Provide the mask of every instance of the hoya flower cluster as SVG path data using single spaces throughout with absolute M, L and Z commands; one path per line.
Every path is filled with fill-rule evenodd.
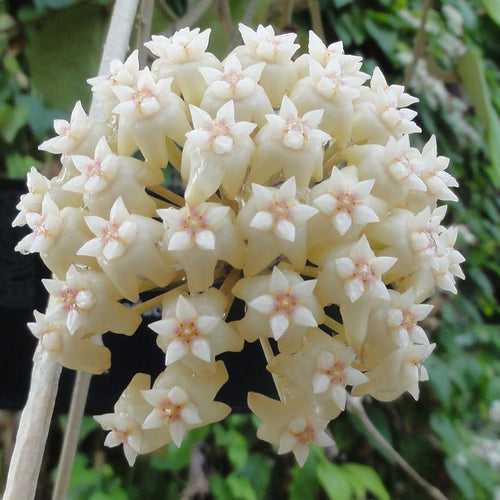
M 297 58 L 296 34 L 276 35 L 271 25 L 255 30 L 240 24 L 243 42 L 221 62 L 208 49 L 210 30 L 182 29 L 170 37 L 155 36 L 146 45 L 156 58 L 151 67 L 140 68 L 136 51 L 125 62 L 113 61 L 108 74 L 88 80 L 101 111 L 98 119 L 87 115 L 78 102 L 69 121 L 55 120 L 56 136 L 41 144 L 40 149 L 60 156 L 61 173 L 49 180 L 34 169 L 28 174 L 28 193 L 22 196 L 14 225 L 28 225 L 31 231 L 16 247 L 21 253 L 39 253 L 54 277 L 43 282 L 52 299 L 45 314 L 37 312 L 29 326 L 47 355 L 67 367 L 99 374 L 110 369 L 110 353 L 100 339 L 105 332 L 132 335 L 141 321 L 140 293 L 151 289 L 162 293 L 162 319 L 149 325 L 165 358 L 165 369 L 152 384 L 147 374 L 136 374 L 116 404 L 113 412 L 96 418 L 108 432 L 106 446 L 122 446 L 129 462 L 172 441 L 179 447 L 189 430 L 223 419 L 231 408 L 213 399 L 229 375 L 217 356 L 226 351 L 241 351 L 245 342 L 261 341 L 280 394 L 279 400 L 250 392 L 247 403 L 262 422 L 257 435 L 276 446 L 279 453 L 292 452 L 301 466 L 306 460 L 310 444 L 332 445 L 326 425 L 344 411 L 349 393 L 389 401 L 408 391 L 417 400 L 420 382 L 428 379 L 424 362 L 434 348 L 420 324 L 433 308 L 424 302 L 439 289 L 456 293 L 455 278 L 464 278 L 460 266 L 463 256 L 454 248 L 457 231 L 442 225 L 447 207 L 441 203 L 456 200 L 456 180 L 446 172 L 449 159 L 438 155 L 434 136 L 419 151 L 409 137 L 420 132 L 411 105 L 417 102 L 401 85 L 389 85 L 378 67 L 371 76 L 361 71 L 362 58 L 345 54 L 341 41 L 327 46 L 310 31 L 308 52 Z M 183 198 L 161 186 L 166 166 L 177 169 L 186 188 Z M 234 297 L 246 303 L 242 320 L 226 321 Z

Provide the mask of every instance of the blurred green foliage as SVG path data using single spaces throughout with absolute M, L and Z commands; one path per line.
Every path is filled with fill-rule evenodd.
M 296 1 L 292 18 L 284 19 L 284 2 L 230 0 L 233 25 L 249 15 L 251 23 L 265 22 L 297 32 L 303 46 L 307 45 L 307 33 L 311 26 L 310 5 L 320 5 L 324 30 L 329 41 L 341 39 L 347 51 L 365 56 L 365 72 L 380 64 L 389 82 L 404 82 L 421 98 L 417 108 L 425 139 L 435 133 L 441 153 L 451 157 L 451 171 L 460 180 L 460 202 L 452 206 L 447 221 L 460 225 L 460 248 L 467 257 L 465 280 L 457 297 L 441 296 L 435 300 L 436 315 L 425 326 L 439 346 L 427 363 L 431 378 L 417 404 L 406 396 L 391 404 L 368 403 L 367 411 L 374 424 L 409 463 L 450 498 L 476 500 L 500 498 L 500 457 L 495 461 L 480 445 L 486 438 L 500 445 L 500 424 L 492 422 L 489 412 L 493 401 L 500 400 L 500 309 L 499 305 L 500 249 L 500 69 L 497 62 L 500 30 L 500 2 L 496 0 L 436 0 L 428 13 L 422 53 L 415 47 L 425 0 L 348 0 Z M 118 450 L 102 450 L 102 434 L 87 418 L 68 496 L 71 500 L 178 499 L 195 483 L 200 497 L 209 493 L 216 500 L 310 499 L 321 498 L 340 500 L 374 498 L 381 500 L 390 498 L 421 499 L 425 495 L 387 457 L 352 414 L 344 414 L 330 425 L 339 450 L 328 455 L 316 448 L 302 470 L 287 456 L 278 456 L 255 436 L 254 418 L 236 414 L 223 423 L 191 432 L 179 450 L 172 445 L 150 457 L 141 457 L 134 469 L 128 469 Z M 49 161 L 36 150 L 36 144 L 50 132 L 52 117 L 66 115 L 77 98 L 88 104 L 89 92 L 84 80 L 96 73 L 110 1 L 35 0 L 8 5 L 0 2 L 0 138 L 2 175 L 21 178 L 32 163 Z M 196 24 L 213 29 L 211 48 L 218 56 L 225 53 L 234 36 L 224 31 L 216 1 Z M 195 2 L 158 0 L 155 13 L 153 32 L 165 30 Z

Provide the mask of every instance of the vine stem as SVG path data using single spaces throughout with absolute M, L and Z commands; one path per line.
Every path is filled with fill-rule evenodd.
M 63 444 L 59 460 L 55 484 L 52 495 L 52 500 L 65 500 L 70 480 L 72 468 L 77 447 L 81 424 L 86 404 L 92 374 L 78 371 L 74 383 L 68 419 L 66 425 Z
M 39 342 L 34 354 L 30 388 L 27 400 L 21 416 L 14 449 L 9 468 L 3 500 L 32 500 L 35 496 L 38 480 L 58 388 L 58 384 L 61 372 L 61 365 L 48 357 Z M 123 59 L 128 48 L 129 40 L 139 0 L 116 0 L 103 50 L 99 71 L 100 76 L 108 71 L 110 61 L 114 59 Z M 93 99 L 89 114 L 96 120 L 104 120 L 101 103 L 97 99 Z M 74 457 L 70 457 L 69 469 Z
M 153 298 L 146 301 L 140 303 L 132 307 L 133 310 L 141 314 L 154 308 L 162 304 L 164 300 L 172 295 L 178 294 L 187 289 L 187 284 L 183 283 L 179 283 L 169 290 Z
M 368 433 L 397 465 L 416 483 L 426 492 L 429 497 L 438 500 L 447 500 L 447 497 L 437 488 L 424 479 L 391 445 L 378 430 L 371 421 L 363 406 L 361 398 L 353 397 L 349 397 L 348 404 L 348 410 L 359 418 L 360 422 Z
M 184 206 L 185 202 L 184 198 L 170 190 L 161 185 L 150 187 L 146 188 L 151 192 L 156 194 L 161 197 L 167 201 L 172 203 L 178 206 Z

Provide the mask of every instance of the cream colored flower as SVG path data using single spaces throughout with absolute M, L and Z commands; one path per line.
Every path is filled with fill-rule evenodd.
M 278 454 L 293 453 L 298 463 L 301 468 L 305 463 L 309 454 L 309 448 L 312 443 L 322 447 L 334 446 L 334 441 L 326 431 L 328 420 L 317 414 L 308 393 L 300 394 L 293 398 L 288 398 L 286 402 L 278 401 L 257 393 L 251 392 L 248 395 L 248 404 L 253 413 L 261 420 L 257 433 L 259 438 L 270 443 L 278 448 Z
M 428 380 L 428 372 L 422 364 L 435 348 L 436 344 L 409 344 L 408 346 L 397 349 L 387 356 L 375 367 L 367 371 L 368 383 L 357 386 L 353 391 L 353 395 L 360 396 L 368 394 L 378 400 L 383 401 L 391 401 L 399 397 L 405 392 L 409 392 L 416 401 L 419 397 L 419 382 Z
M 109 72 L 104 75 L 94 77 L 87 80 L 87 82 L 91 87 L 93 98 L 99 101 L 99 104 L 105 107 L 105 116 L 110 116 L 113 108 L 118 104 L 118 100 L 113 92 L 113 88 L 118 85 L 135 86 L 139 73 L 139 65 L 138 50 L 134 50 L 127 58 L 124 62 L 117 59 L 112 60 L 109 65 Z
M 170 37 L 153 35 L 152 40 L 144 45 L 159 59 L 153 61 L 152 70 L 159 78 L 174 77 L 174 84 L 180 91 L 185 101 L 198 106 L 203 95 L 206 85 L 199 71 L 200 67 L 208 67 L 219 68 L 220 64 L 216 57 L 207 51 L 211 30 L 207 29 L 201 32 L 199 28 L 191 30 L 186 27 L 176 32 Z
M 50 311 L 52 316 L 59 318 L 65 321 L 69 334 L 83 336 L 90 336 L 103 334 L 109 331 L 128 335 L 132 335 L 141 323 L 141 317 L 134 310 L 119 303 L 121 296 L 108 279 L 103 273 L 87 269 L 70 266 L 66 274 L 65 280 L 45 279 L 41 281 L 53 299 Z
M 26 215 L 30 213 L 42 214 L 42 201 L 47 192 L 58 207 L 64 207 L 68 206 L 77 207 L 81 205 L 81 196 L 74 194 L 65 192 L 62 188 L 62 184 L 59 177 L 54 178 L 50 180 L 39 172 L 34 166 L 30 170 L 27 174 L 27 181 L 28 193 L 21 195 L 20 200 L 16 207 L 19 212 L 12 223 L 13 227 L 23 226 L 27 224 Z
M 402 293 L 390 289 L 390 300 L 371 312 L 369 320 L 370 328 L 366 335 L 366 339 L 362 340 L 361 357 L 362 366 L 368 370 L 372 369 L 380 363 L 392 352 L 399 349 L 406 348 L 411 345 L 429 345 L 429 341 L 425 332 L 418 323 L 426 318 L 433 309 L 433 305 L 417 303 L 416 289 L 410 288 Z
M 305 265 L 306 257 L 307 233 L 306 228 L 309 220 L 318 210 L 297 200 L 295 178 L 291 177 L 278 188 L 267 187 L 256 184 L 252 184 L 252 195 L 238 214 L 238 224 L 244 236 L 248 241 L 248 246 L 244 270 L 245 274 L 252 275 L 258 273 L 270 264 L 273 260 L 282 255 L 289 259 L 295 269 L 300 270 Z
M 185 195 L 186 202 L 193 205 L 205 201 L 221 187 L 223 192 L 227 198 L 233 199 L 240 193 L 254 149 L 254 144 L 250 136 L 257 125 L 249 122 L 235 122 L 233 101 L 229 101 L 217 111 L 216 119 L 212 119 L 208 113 L 194 106 L 190 106 L 194 129 L 186 134 L 187 139 L 183 149 L 181 174 L 187 185 Z
M 104 347 L 98 338 L 90 339 L 86 339 L 71 335 L 66 326 L 64 321 L 53 316 L 50 311 L 46 315 L 34 310 L 35 322 L 28 323 L 27 325 L 33 335 L 39 340 L 39 344 L 44 353 L 50 358 L 68 369 L 79 370 L 94 374 L 101 374 L 109 369 L 111 364 L 111 352 L 105 347 Z
M 305 281 L 297 274 L 275 266 L 270 275 L 241 279 L 233 289 L 233 294 L 246 302 L 248 307 L 245 317 L 237 323 L 237 327 L 247 341 L 252 342 L 261 337 L 272 337 L 279 342 L 280 352 L 294 352 L 301 348 L 303 338 L 309 328 L 315 327 L 323 321 L 323 312 L 314 294 L 316 280 L 309 280 Z
M 78 101 L 72 111 L 70 121 L 59 119 L 54 120 L 54 129 L 57 135 L 56 137 L 47 140 L 41 143 L 38 149 L 55 154 L 61 154 L 65 155 L 72 154 L 87 154 L 94 150 L 95 144 L 95 132 L 102 132 L 102 128 L 98 126 L 88 117 L 83 108 L 80 101 Z
M 280 35 L 276 35 L 272 26 L 265 26 L 259 25 L 256 31 L 240 23 L 239 28 L 244 44 L 233 51 L 238 57 L 244 67 L 261 62 L 267 63 L 262 73 L 260 83 L 265 90 L 273 107 L 278 107 L 285 93 L 290 91 L 297 77 L 296 69 L 290 59 L 300 46 L 294 43 L 297 35 L 293 32 Z
M 195 358 L 206 363 L 213 362 L 216 355 L 226 351 L 240 351 L 243 347 L 243 341 L 235 330 L 224 320 L 227 308 L 229 304 L 225 295 L 215 288 L 210 288 L 207 292 L 190 296 L 179 295 L 166 300 L 163 304 L 162 319 L 148 325 L 158 335 L 157 344 L 166 353 L 165 364 L 168 366 L 177 361 L 182 360 L 189 363 Z
M 200 107 L 213 116 L 227 102 L 231 100 L 234 102 L 236 120 L 254 122 L 261 126 L 265 123 L 265 115 L 273 111 L 272 106 L 266 93 L 259 83 L 266 62 L 257 63 L 243 68 L 237 56 L 231 53 L 223 62 L 223 70 L 211 67 L 203 67 L 199 69 L 207 85 L 201 102 Z
M 190 129 L 184 101 L 171 90 L 172 78 L 164 78 L 156 81 L 147 67 L 139 72 L 136 84 L 132 86 L 118 85 L 113 87 L 113 91 L 120 103 L 112 110 L 119 115 L 118 138 L 118 153 L 124 155 L 131 155 L 138 147 L 146 159 L 154 167 L 165 167 L 169 159 L 165 141 L 165 136 L 169 137 L 178 143 L 183 145 L 186 132 Z
M 384 200 L 390 205 L 405 208 L 410 195 L 423 193 L 427 192 L 427 186 L 423 179 L 423 165 L 421 153 L 415 148 L 411 147 L 409 137 L 405 135 L 399 139 L 389 138 L 385 146 L 375 144 L 354 146 L 346 152 L 346 159 L 358 166 L 359 174 L 361 179 L 376 179 L 372 194 Z
M 319 329 L 311 329 L 304 338 L 303 346 L 297 353 L 290 355 L 283 352 L 273 359 L 268 369 L 279 377 L 280 382 L 284 382 L 286 392 L 294 393 L 298 391 L 313 392 L 315 400 L 315 404 L 321 408 L 322 413 L 333 419 L 337 417 L 341 411 L 345 409 L 347 398 L 346 386 L 356 386 L 368 381 L 367 377 L 360 371 L 352 366 L 357 357 L 352 349 Z
M 158 214 L 164 222 L 165 232 L 162 243 L 164 252 L 172 257 L 182 268 L 186 272 L 189 288 L 191 292 L 205 291 L 213 284 L 215 266 L 220 259 L 230 263 L 235 268 L 243 267 L 244 251 L 243 242 L 234 225 L 234 215 L 229 207 L 214 203 L 203 203 L 195 206 L 188 205 L 179 209 L 170 208 L 158 210 Z
M 192 429 L 222 420 L 230 413 L 230 407 L 223 403 L 214 401 L 214 397 L 229 377 L 222 361 L 213 364 L 209 372 L 196 372 L 184 365 L 178 364 L 169 367 L 159 375 L 151 389 L 142 391 L 143 397 L 153 407 L 142 424 L 143 429 L 166 429 L 175 445 L 179 448 L 187 433 Z
M 104 137 L 97 144 L 93 158 L 81 155 L 70 156 L 80 175 L 71 178 L 64 185 L 64 189 L 71 192 L 82 193 L 84 203 L 94 215 L 106 217 L 117 198 L 121 196 L 125 203 L 131 211 L 139 215 L 152 216 L 156 210 L 156 205 L 154 201 L 145 191 L 144 186 L 162 183 L 163 176 L 159 170 L 156 174 L 143 163 L 138 160 L 124 156 L 118 156 L 113 153 Z
M 418 112 L 406 108 L 420 100 L 404 92 L 404 86 L 398 85 L 388 85 L 381 71 L 377 66 L 373 72 L 370 82 L 370 87 L 362 87 L 360 99 L 356 104 L 356 113 L 352 135 L 353 141 L 357 143 L 370 142 L 384 145 L 391 136 L 398 139 L 404 135 L 421 132 L 421 129 L 413 122 Z
M 312 177 L 320 180 L 323 175 L 323 166 L 324 146 L 330 140 L 330 136 L 318 128 L 324 114 L 322 110 L 312 110 L 300 117 L 294 104 L 288 97 L 284 95 L 279 114 L 267 114 L 266 119 L 268 123 L 262 127 L 256 137 L 257 148 L 252 163 L 252 169 L 250 173 L 250 181 L 263 184 L 273 178 L 279 173 L 283 173 L 284 178 L 295 177 L 299 190 L 308 187 Z
M 349 166 L 341 169 L 334 167 L 329 178 L 313 187 L 310 194 L 311 204 L 317 208 L 319 213 L 313 217 L 310 224 L 309 241 L 310 248 L 319 246 L 323 248 L 330 248 L 332 243 L 358 237 L 367 224 L 373 224 L 380 221 L 377 212 L 384 213 L 384 206 L 382 201 L 370 195 L 374 182 L 373 180 L 358 181 L 357 167 Z
M 164 429 L 143 429 L 142 425 L 150 410 L 150 405 L 143 399 L 142 392 L 150 389 L 150 376 L 142 373 L 137 373 L 133 378 L 114 406 L 114 412 L 93 417 L 108 433 L 104 442 L 104 446 L 111 447 L 123 445 L 123 450 L 129 466 L 134 465 L 136 459 L 139 454 L 146 454 L 162 447 L 170 441 L 170 434 Z
M 376 299 L 389 300 L 389 294 L 381 276 L 388 271 L 395 263 L 397 259 L 391 256 L 375 256 L 365 235 L 363 235 L 358 241 L 353 244 L 347 245 L 345 249 L 337 255 L 333 253 L 327 260 L 319 276 L 318 285 L 318 295 L 323 304 L 341 304 L 347 302 L 353 303 L 365 296 Z
M 83 242 L 87 240 L 90 233 L 86 227 L 84 222 L 82 209 L 67 207 L 60 210 L 48 194 L 43 197 L 41 213 L 31 212 L 26 215 L 26 221 L 32 232 L 26 236 L 16 245 L 15 250 L 23 254 L 34 253 L 39 253 L 47 267 L 58 276 L 64 276 L 71 263 L 84 264 L 91 264 L 91 260 L 76 256 L 76 252 Z
M 317 36 L 310 32 L 309 41 L 309 55 L 301 56 L 296 63 L 302 78 L 295 85 L 290 96 L 301 113 L 316 109 L 324 109 L 324 115 L 321 128 L 335 139 L 340 148 L 346 145 L 350 139 L 354 111 L 353 102 L 360 94 L 361 85 L 370 77 L 360 71 L 361 65 L 361 58 L 357 56 L 345 55 L 341 42 L 334 43 L 327 48 Z
M 159 251 L 158 245 L 163 235 L 163 229 L 161 223 L 145 217 L 129 213 L 121 197 L 114 202 L 110 212 L 109 220 L 94 216 L 85 216 L 85 222 L 96 238 L 89 240 L 78 250 L 78 254 L 96 258 L 99 265 L 107 276 L 124 297 L 132 301 L 137 301 L 139 290 L 139 278 L 145 278 L 160 286 L 164 286 L 168 284 L 175 274 L 173 267 L 168 263 Z

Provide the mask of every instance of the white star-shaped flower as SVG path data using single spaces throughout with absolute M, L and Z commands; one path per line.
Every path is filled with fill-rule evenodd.
M 190 106 L 194 129 L 186 134 L 187 138 L 183 152 L 181 174 L 187 185 L 185 195 L 186 201 L 191 204 L 200 203 L 207 200 L 221 185 L 225 193 L 231 200 L 239 193 L 245 178 L 247 169 L 254 149 L 254 145 L 250 135 L 257 125 L 249 122 L 236 122 L 234 116 L 234 104 L 232 100 L 222 106 L 217 112 L 216 118 L 212 119 L 208 113 L 194 106 Z
M 93 94 L 102 94 L 105 98 L 114 100 L 116 99 L 112 91 L 112 88 L 117 85 L 123 85 L 132 86 L 136 83 L 139 72 L 139 65 L 138 50 L 134 50 L 127 58 L 124 62 L 117 59 L 111 60 L 109 67 L 109 71 L 106 75 L 93 77 L 87 80 L 87 82 L 91 87 Z
M 214 356 L 210 344 L 209 337 L 222 319 L 221 317 L 206 315 L 200 315 L 188 299 L 181 294 L 176 301 L 175 314 L 156 322 L 151 323 L 149 327 L 162 337 L 162 344 L 166 351 L 166 356 L 165 363 L 167 366 L 183 358 L 189 353 L 201 360 L 207 362 L 211 362 Z
M 104 334 L 108 331 L 130 335 L 134 333 L 141 321 L 140 315 L 130 308 L 123 305 L 118 302 L 121 296 L 104 274 L 96 271 L 70 266 L 66 274 L 65 280 L 49 279 L 42 280 L 43 284 L 51 296 L 52 300 L 50 311 L 52 316 L 65 320 L 68 331 L 73 335 L 77 333 L 81 336 L 96 335 Z
M 105 347 L 92 339 L 81 338 L 71 335 L 67 329 L 64 321 L 49 309 L 45 315 L 35 310 L 34 312 L 35 322 L 30 322 L 27 325 L 32 334 L 37 338 L 43 351 L 49 358 L 67 368 L 74 370 L 79 370 L 94 374 L 101 374 L 109 369 L 111 364 L 111 358 L 110 351 Z
M 427 191 L 426 183 L 422 179 L 422 165 L 421 156 L 418 150 L 410 146 L 409 135 L 404 135 L 399 139 L 395 139 L 390 137 L 385 147 L 384 160 L 386 170 L 393 180 L 399 184 L 404 188 L 414 191 Z
M 276 446 L 279 454 L 293 453 L 300 467 L 304 465 L 309 454 L 309 446 L 315 444 L 322 447 L 334 446 L 334 441 L 326 431 L 327 419 L 314 411 L 314 405 L 307 394 L 295 394 L 285 402 L 275 400 L 258 393 L 248 393 L 248 404 L 251 409 L 260 420 L 258 434 L 260 438 Z
M 374 180 L 358 181 L 355 167 L 346 167 L 342 169 L 334 167 L 329 178 L 314 187 L 311 193 L 312 204 L 324 215 L 328 217 L 336 230 L 341 236 L 345 235 L 353 225 L 362 226 L 379 221 L 378 216 L 370 205 L 370 193 L 374 184 Z
M 300 46 L 294 43 L 297 36 L 295 33 L 288 33 L 280 35 L 276 35 L 272 25 L 265 26 L 259 25 L 256 31 L 241 23 L 239 23 L 239 30 L 245 45 L 252 55 L 258 60 L 269 63 L 279 63 L 288 62 Z
M 50 180 L 41 174 L 35 167 L 31 167 L 30 171 L 27 174 L 27 181 L 28 193 L 21 195 L 20 200 L 16 207 L 19 212 L 12 223 L 13 227 L 23 226 L 23 225 L 27 224 L 26 215 L 29 213 L 36 213 L 40 214 L 42 209 L 42 201 L 45 195 L 50 189 Z
M 206 29 L 201 32 L 199 28 L 191 29 L 186 27 L 174 33 L 171 37 L 167 37 L 160 35 L 153 35 L 151 41 L 144 44 L 154 55 L 171 64 L 181 64 L 189 62 L 197 61 L 202 58 L 208 47 L 210 37 L 211 29 Z
M 193 122 L 194 129 L 186 134 L 187 139 L 195 146 L 201 149 L 201 151 L 209 151 L 219 155 L 224 155 L 232 152 L 234 147 L 244 138 L 248 138 L 257 125 L 249 122 L 236 122 L 234 115 L 234 104 L 231 99 L 219 109 L 214 120 L 208 113 L 196 106 L 190 105 L 190 109 Z
M 294 243 L 296 236 L 296 225 L 299 223 L 304 223 L 317 213 L 316 209 L 308 205 L 299 203 L 296 198 L 296 187 L 295 178 L 293 177 L 286 181 L 277 189 L 269 188 L 256 184 L 252 184 L 253 195 L 258 205 L 263 207 L 255 214 L 250 221 L 250 227 L 259 231 L 272 231 L 277 238 Z
M 306 204 L 300 203 L 296 197 L 296 188 L 295 177 L 286 180 L 279 188 L 266 187 L 258 184 L 252 184 L 252 194 L 245 206 L 241 209 L 238 215 L 238 223 L 245 237 L 248 241 L 248 248 L 245 269 L 245 273 L 252 275 L 262 270 L 280 255 L 286 256 L 297 270 L 305 265 L 307 236 L 306 231 L 308 221 L 317 213 L 317 209 Z
M 360 96 L 360 88 L 369 76 L 359 71 L 362 63 L 360 57 L 339 54 L 331 57 L 328 63 L 324 66 L 318 62 L 312 57 L 309 62 L 309 72 L 315 90 L 324 98 L 328 100 L 336 99 L 349 101 L 351 102 Z
M 296 284 L 290 283 L 285 274 L 276 266 L 273 269 L 269 285 L 269 294 L 260 295 L 249 302 L 248 306 L 269 318 L 269 323 L 273 337 L 277 340 L 283 336 L 288 330 L 290 325 L 293 324 L 304 327 L 317 327 L 317 322 L 311 309 L 304 304 L 314 299 L 313 291 L 316 284 L 316 280 L 303 281 Z
M 348 257 L 342 257 L 335 260 L 335 266 L 338 274 L 343 282 L 344 290 L 350 301 L 355 302 L 362 296 L 367 293 L 375 297 L 385 300 L 389 299 L 388 291 L 382 280 L 382 275 L 390 269 L 395 263 L 397 259 L 394 257 L 381 256 L 377 257 L 372 250 L 364 234 L 361 239 L 351 247 Z
M 164 223 L 165 231 L 162 245 L 164 250 L 175 258 L 186 273 L 189 286 L 191 291 L 204 291 L 213 284 L 215 266 L 219 260 L 227 261 L 236 268 L 242 268 L 244 247 L 243 242 L 234 225 L 234 215 L 230 207 L 214 203 L 203 203 L 194 206 L 188 205 L 179 209 L 170 208 L 157 210 Z
M 40 150 L 47 151 L 54 154 L 73 154 L 77 152 L 78 147 L 87 137 L 92 126 L 92 122 L 85 112 L 79 100 L 72 111 L 70 121 L 59 119 L 54 120 L 54 129 L 57 136 L 43 142 L 39 147 Z
M 419 304 L 415 303 L 415 292 L 412 287 L 402 294 L 392 290 L 390 292 L 390 303 L 386 312 L 386 324 L 390 334 L 393 338 L 396 344 L 401 347 L 406 347 L 410 342 L 414 344 L 430 344 L 425 331 L 417 323 L 422 321 L 429 315 L 433 308 L 432 304 Z
M 254 122 L 261 126 L 265 121 L 265 114 L 273 111 L 272 106 L 266 93 L 259 83 L 265 66 L 265 62 L 258 62 L 243 68 L 241 62 L 235 54 L 230 54 L 224 62 L 223 70 L 213 67 L 201 67 L 199 70 L 207 86 L 204 92 L 200 107 L 213 116 L 227 101 L 232 100 L 234 103 L 236 120 Z
M 375 113 L 377 119 L 383 130 L 378 130 L 363 112 L 360 116 L 358 124 L 354 131 L 354 141 L 359 143 L 367 140 L 371 142 L 385 142 L 391 135 L 397 139 L 405 135 L 422 132 L 420 128 L 414 122 L 417 112 L 407 108 L 419 100 L 404 91 L 404 87 L 400 85 L 388 85 L 381 70 L 377 67 L 373 72 L 370 82 L 370 87 L 362 87 L 360 99 L 357 104 L 357 108 L 362 111 L 369 111 Z
M 148 374 L 137 373 L 133 378 L 114 406 L 114 412 L 93 417 L 105 431 L 109 431 L 103 444 L 108 447 L 116 447 L 122 445 L 125 456 L 129 465 L 133 466 L 138 455 L 148 453 L 160 448 L 170 441 L 170 435 L 162 429 L 143 429 L 142 425 L 151 408 L 149 404 L 144 400 L 142 394 L 150 388 L 150 378 Z
M 59 236 L 63 225 L 62 217 L 59 209 L 51 198 L 49 194 L 45 194 L 42 201 L 41 213 L 32 212 L 26 213 L 26 221 L 32 232 L 26 236 L 16 245 L 15 250 L 23 254 L 32 253 L 38 253 L 42 254 L 47 253 L 50 248 Z
M 110 213 L 109 220 L 104 219 L 96 216 L 86 216 L 85 220 L 89 228 L 96 237 L 86 243 L 79 250 L 79 255 L 84 255 L 97 258 L 102 258 L 108 261 L 122 257 L 125 253 L 128 247 L 135 241 L 137 234 L 137 224 L 131 220 L 130 214 L 127 209 L 121 197 L 116 200 L 111 209 Z
M 146 163 L 129 157 L 116 155 L 109 146 L 104 136 L 97 143 L 93 157 L 78 155 L 71 156 L 72 161 L 79 173 L 64 184 L 63 189 L 69 192 L 82 193 L 85 205 L 93 215 L 107 216 L 116 199 L 121 196 L 124 202 L 132 212 L 140 215 L 151 216 L 156 212 L 156 205 L 153 199 L 145 192 L 145 185 L 157 184 L 163 180 L 163 175 L 160 171 L 156 172 L 148 167 Z
M 182 387 L 176 385 L 169 389 L 154 389 L 143 391 L 143 395 L 146 401 L 153 406 L 153 410 L 148 415 L 144 421 L 143 426 L 144 429 L 153 429 L 168 426 L 169 431 L 172 438 L 177 447 L 180 447 L 189 426 L 200 424 L 201 420 L 197 406 L 191 401 L 187 393 Z
M 225 60 L 223 64 L 223 70 L 210 67 L 201 67 L 199 70 L 208 86 L 206 93 L 212 93 L 219 99 L 226 101 L 230 100 L 239 101 L 250 97 L 256 90 L 263 70 L 265 66 L 264 62 L 253 64 L 243 69 L 237 56 L 231 53 Z
M 448 201 L 457 201 L 458 197 L 450 189 L 450 187 L 458 187 L 458 183 L 455 178 L 445 171 L 449 164 L 449 158 L 437 155 L 437 148 L 436 139 L 433 134 L 424 147 L 421 154 L 421 168 L 420 177 L 427 187 L 427 191 L 439 200 Z
M 94 194 L 101 192 L 113 181 L 118 171 L 119 166 L 115 156 L 109 146 L 105 137 L 102 137 L 97 144 L 93 158 L 81 155 L 73 155 L 71 158 L 80 175 L 75 176 L 66 183 L 64 188 L 71 191 Z
M 318 128 L 323 116 L 323 110 L 319 109 L 307 112 L 300 118 L 296 107 L 289 97 L 285 95 L 282 101 L 279 114 L 271 114 L 265 115 L 269 125 L 273 128 L 273 132 L 279 135 L 283 144 L 288 148 L 295 150 L 300 150 L 304 148 L 312 141 L 322 147 L 332 138 L 330 136 Z
M 136 85 L 132 86 L 120 85 L 113 87 L 113 91 L 120 102 L 114 109 L 114 112 L 120 115 L 131 117 L 137 120 L 154 116 L 161 111 L 162 105 L 164 100 L 162 96 L 168 96 L 172 91 L 171 89 L 172 79 L 161 79 L 156 82 L 148 67 L 139 72 Z
M 151 323 L 149 327 L 158 334 L 157 343 L 160 348 L 166 352 L 166 366 L 170 365 L 176 361 L 186 357 L 187 363 L 195 358 L 207 363 L 211 362 L 217 354 L 227 351 L 238 351 L 242 349 L 243 342 L 232 326 L 224 321 L 228 305 L 226 296 L 216 288 L 211 288 L 206 292 L 186 297 L 182 295 L 169 299 L 163 303 L 162 320 Z

